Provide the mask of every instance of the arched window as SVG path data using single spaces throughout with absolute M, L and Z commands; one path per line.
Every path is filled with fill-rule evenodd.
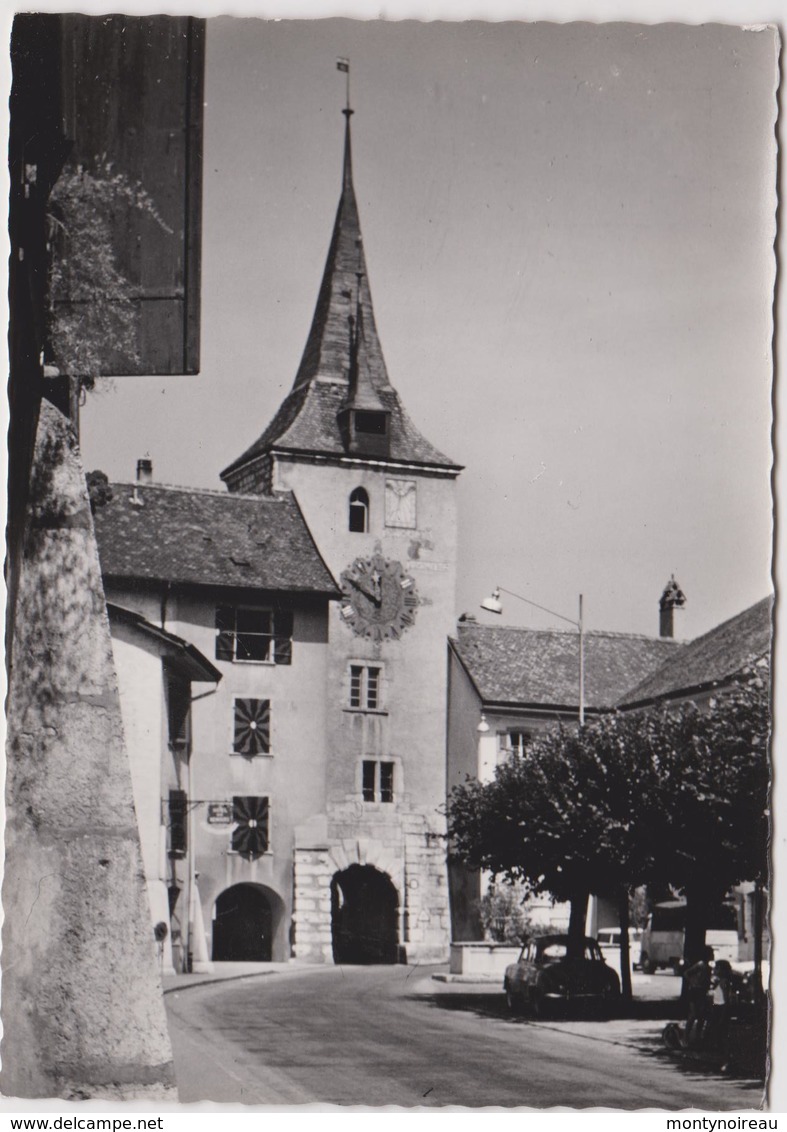
M 349 531 L 357 533 L 366 533 L 369 529 L 369 498 L 367 493 L 364 489 L 359 487 L 354 490 L 350 496 L 349 507 Z

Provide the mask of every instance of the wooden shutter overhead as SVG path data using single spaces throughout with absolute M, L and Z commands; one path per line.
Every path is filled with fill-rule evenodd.
M 113 235 L 118 266 L 138 294 L 137 348 L 142 363 L 136 372 L 144 374 L 198 373 L 199 369 L 199 321 L 204 42 L 204 21 L 190 17 L 70 16 L 57 17 L 62 21 L 62 100 L 64 133 L 75 142 L 69 161 L 91 168 L 101 156 L 148 192 L 173 235 L 162 232 L 153 219 L 130 208 L 117 210 Z M 129 374 L 129 368 L 119 361 L 105 370 L 107 377 Z

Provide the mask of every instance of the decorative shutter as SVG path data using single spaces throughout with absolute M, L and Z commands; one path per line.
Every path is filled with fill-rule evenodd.
M 270 700 L 236 698 L 234 704 L 234 729 L 233 752 L 250 757 L 257 755 L 270 753 Z
M 290 665 L 292 660 L 293 611 L 289 610 L 281 610 L 274 613 L 274 660 L 276 664 Z
M 179 790 L 169 790 L 169 813 L 170 847 L 169 855 L 173 858 L 184 858 L 187 850 L 187 796 L 185 791 Z
M 233 607 L 216 607 L 215 625 L 217 633 L 215 654 L 217 659 L 228 661 L 234 660 L 234 645 L 235 615 Z
M 233 800 L 233 815 L 236 827 L 232 834 L 232 850 L 247 859 L 252 860 L 264 854 L 268 848 L 269 826 L 269 801 L 268 797 L 244 796 L 236 796 Z

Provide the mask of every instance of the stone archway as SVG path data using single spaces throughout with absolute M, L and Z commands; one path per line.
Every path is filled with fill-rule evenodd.
M 216 900 L 213 924 L 212 957 L 214 961 L 261 962 L 271 962 L 274 936 L 281 916 L 282 901 L 272 891 L 259 884 L 239 883 L 223 891 Z
M 399 948 L 399 905 L 397 891 L 390 877 L 385 873 L 370 865 L 353 864 L 344 870 L 335 874 L 331 883 L 331 925 L 334 962 L 338 964 L 392 964 L 398 962 Z

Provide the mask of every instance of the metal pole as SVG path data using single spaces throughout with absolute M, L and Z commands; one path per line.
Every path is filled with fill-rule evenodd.
M 579 636 L 579 722 L 580 726 L 584 724 L 584 709 L 585 705 L 584 686 L 584 635 L 583 612 L 583 595 L 579 594 L 579 618 L 578 622 Z

